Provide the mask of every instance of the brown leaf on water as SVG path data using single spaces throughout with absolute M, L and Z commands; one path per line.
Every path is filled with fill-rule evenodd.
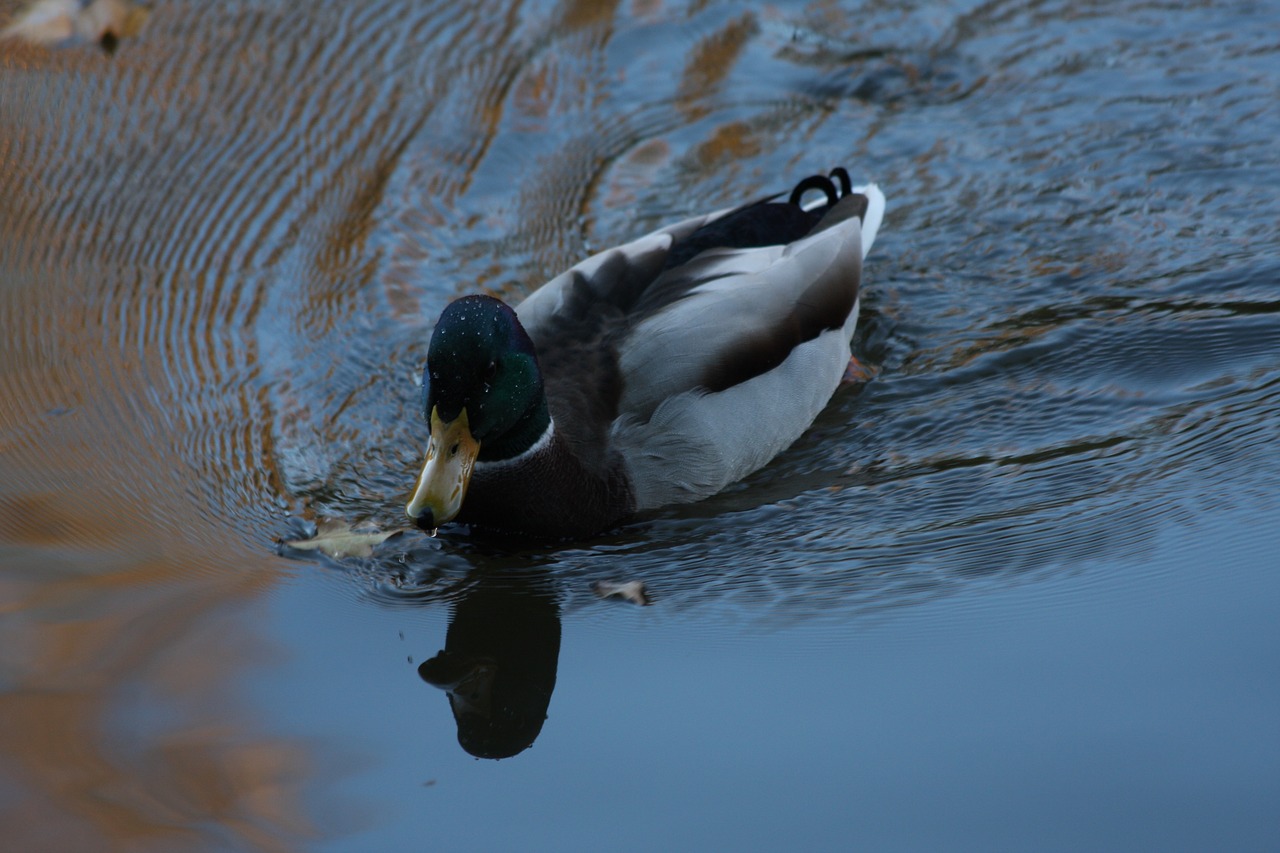
M 881 368 L 863 363 L 854 355 L 847 365 L 840 382 L 842 386 L 852 385 L 861 386 L 869 382 L 879 374 Z
M 649 606 L 652 602 L 644 582 L 640 581 L 618 582 L 598 581 L 592 584 L 593 591 L 599 598 L 618 598 L 640 606 Z
M 302 551 L 318 551 L 336 559 L 349 557 L 366 558 L 371 556 L 375 548 L 383 542 L 405 531 L 405 527 L 381 531 L 358 531 L 342 521 L 328 521 L 320 524 L 314 537 L 303 540 L 285 541 L 281 543 L 285 548 Z
M 141 31 L 150 14 L 149 8 L 129 0 L 38 0 L 33 3 L 0 33 L 0 38 L 13 38 L 44 45 L 62 45 L 80 42 L 96 42 L 108 52 L 112 52 L 120 40 L 129 38 Z

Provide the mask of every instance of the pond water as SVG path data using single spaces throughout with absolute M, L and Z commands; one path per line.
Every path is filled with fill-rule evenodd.
M 1275 556 L 1280 505 L 1280 5 L 1274 2 L 666 2 L 156 3 L 143 31 L 113 46 L 0 44 L 0 824 L 14 850 L 1273 849 L 1280 844 L 1280 560 Z M 278 544 L 327 523 L 397 525 L 426 440 L 415 388 L 433 321 L 450 298 L 479 289 L 516 299 L 580 258 L 668 221 L 774 191 L 838 164 L 885 189 L 889 212 L 868 264 L 857 352 L 876 374 L 863 388 L 842 388 L 809 433 L 768 467 L 708 502 L 656 514 L 594 540 L 555 544 L 407 532 L 364 559 L 286 558 Z M 499 672 L 474 699 L 446 692 L 478 659 Z M 597 597 L 597 583 L 644 582 L 650 606 Z M 489 729 L 465 724 L 468 700 L 504 707 Z

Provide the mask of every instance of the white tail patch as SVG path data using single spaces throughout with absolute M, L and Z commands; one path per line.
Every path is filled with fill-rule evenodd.
M 882 222 L 886 208 L 886 199 L 883 193 L 875 183 L 852 188 L 852 192 L 864 195 L 868 200 L 868 207 L 862 223 L 861 238 L 862 257 L 865 259 L 870 251 Z

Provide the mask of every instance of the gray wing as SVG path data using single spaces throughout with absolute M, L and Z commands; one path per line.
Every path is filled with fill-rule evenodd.
M 705 252 L 693 261 L 663 274 L 649 290 L 677 294 L 638 320 L 618 345 L 621 372 L 627 379 L 620 405 L 621 411 L 646 420 L 665 399 L 692 389 L 720 392 L 781 365 L 794 348 L 828 330 L 843 329 L 857 301 L 863 257 L 861 219 L 842 215 L 849 209 L 863 210 L 866 200 L 860 196 L 844 198 L 811 235 L 789 245 Z
M 672 244 L 727 210 L 673 224 L 629 243 L 597 253 L 548 282 L 515 307 L 516 313 L 537 349 L 550 411 L 559 432 L 587 468 L 602 470 L 610 465 L 610 437 L 626 378 L 619 365 L 617 339 L 634 322 L 633 309 L 660 274 Z
M 700 279 L 685 295 L 640 321 L 620 346 L 620 363 L 626 382 L 610 441 L 627 462 L 639 510 L 704 498 L 760 468 L 799 437 L 828 402 L 844 372 L 857 319 L 861 263 L 883 215 L 884 199 L 877 187 L 863 187 L 870 209 L 861 217 L 845 216 L 839 204 L 811 235 L 788 246 L 706 253 L 675 272 Z
M 519 320 L 539 349 L 562 332 L 565 324 L 591 323 L 602 306 L 626 314 L 636 305 L 661 272 L 672 244 L 730 211 L 727 209 L 685 220 L 650 233 L 626 244 L 597 253 L 552 279 L 532 293 L 515 308 Z
M 626 462 L 638 511 L 706 498 L 764 466 L 802 435 L 826 404 L 839 383 L 851 352 L 849 342 L 857 316 L 856 303 L 845 328 L 827 331 L 793 349 L 782 365 L 717 393 L 693 390 L 670 397 L 659 405 L 646 422 L 625 415 L 614 422 L 610 442 Z

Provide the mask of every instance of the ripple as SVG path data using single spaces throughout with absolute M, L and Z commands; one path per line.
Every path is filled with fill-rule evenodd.
M 320 306 L 341 304 L 342 256 L 332 251 L 352 239 L 344 200 L 368 192 L 363 182 L 417 121 L 397 110 L 401 81 L 343 72 L 362 57 L 404 48 L 405 29 L 420 31 L 433 13 L 409 21 L 391 5 L 354 7 L 329 20 L 246 9 L 189 8 L 181 14 L 156 14 L 143 39 L 124 46 L 115 62 L 69 50 L 31 76 L 30 102 L 68 105 L 69 112 L 10 115 L 5 122 L 21 129 L 7 154 L 21 164 L 0 179 L 13 203 L 3 215 L 6 267 L 29 270 L 6 294 L 6 327 L 25 330 L 7 344 L 5 387 L 13 403 L 6 432 L 36 433 L 42 410 L 70 410 L 74 436 L 53 465 L 28 438 L 19 450 L 33 453 L 28 488 L 66 468 L 65 480 L 84 490 L 80 506 L 113 505 L 208 541 L 218 541 L 228 528 L 259 542 L 281 510 L 270 388 L 280 377 L 265 372 L 259 326 L 278 332 L 278 316 L 266 312 L 324 282 Z M 305 86 L 261 87 L 264 78 L 307 82 Z M 52 55 L 20 48 L 18 55 L 37 63 Z M 127 476 L 130 470 L 155 470 L 145 478 Z
M 868 297 L 858 351 L 882 370 L 860 394 L 841 392 L 811 431 L 771 467 L 708 503 L 670 511 L 583 547 L 529 546 L 519 559 L 543 560 L 572 587 L 629 574 L 651 582 L 661 606 L 777 621 L 873 610 L 1094 562 L 1141 556 L 1163 529 L 1190 523 L 1201 500 L 1266 495 L 1276 473 L 1255 448 L 1275 422 L 1276 278 L 1276 203 L 1263 188 L 1276 160 L 1270 133 L 1225 132 L 1265 121 L 1273 76 L 1258 69 L 1276 46 L 1199 7 L 1170 11 L 1213 36 L 1190 45 L 1158 28 L 1138 39 L 1124 16 L 1062 4 L 997 3 L 927 19 L 884 11 L 699 6 L 677 16 L 658 9 L 401 6 L 376 2 L 311 15 L 241 6 L 158 9 L 144 34 L 109 59 L 95 52 L 9 53 L 3 68 L 32 82 L 25 102 L 0 101 L 5 138 L 0 257 L 14 284 L 2 300 L 5 327 L 26 330 L 5 345 L 0 391 L 15 401 L 2 421 L 11 499 L 73 527 L 83 510 L 56 511 L 36 494 L 74 492 L 211 547 L 228 536 L 263 549 L 299 515 L 394 524 L 424 441 L 415 385 L 432 319 L 453 294 L 478 288 L 517 297 L 587 253 L 670 219 L 778 188 L 815 164 L 845 163 L 888 189 L 891 214 L 868 268 Z M 449 600 L 451 585 L 477 568 L 507 559 L 446 535 L 349 571 L 378 602 Z

